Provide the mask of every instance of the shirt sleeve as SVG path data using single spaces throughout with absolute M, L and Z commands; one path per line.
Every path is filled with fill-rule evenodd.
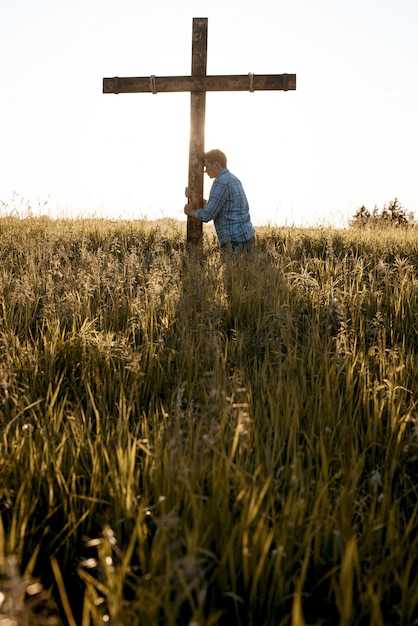
M 226 204 L 227 196 L 227 186 L 219 181 L 214 181 L 205 208 L 196 210 L 196 217 L 203 222 L 207 222 L 213 220 L 220 212 Z

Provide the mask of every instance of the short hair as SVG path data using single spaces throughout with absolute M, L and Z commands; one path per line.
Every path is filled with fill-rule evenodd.
M 222 166 L 220 167 L 226 168 L 227 166 L 227 158 L 225 154 L 220 150 L 219 149 L 215 149 L 209 151 L 204 154 L 204 160 L 208 161 L 211 164 L 215 164 L 213 163 L 217 162 Z

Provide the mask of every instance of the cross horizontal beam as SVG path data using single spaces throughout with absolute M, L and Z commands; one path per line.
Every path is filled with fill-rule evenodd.
M 103 93 L 140 93 L 149 92 L 153 93 L 164 92 L 192 92 L 225 91 L 290 90 L 296 90 L 296 74 L 279 74 L 257 75 L 249 74 L 245 75 L 227 75 L 189 76 L 145 77 L 103 78 Z

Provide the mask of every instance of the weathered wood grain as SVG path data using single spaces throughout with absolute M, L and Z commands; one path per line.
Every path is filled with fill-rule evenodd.
M 193 75 L 189 76 L 172 76 L 154 77 L 155 92 L 178 92 L 239 91 L 250 91 L 251 84 L 250 75 Z M 148 77 L 103 78 L 103 93 L 152 93 L 152 78 Z M 253 75 L 252 84 L 254 91 L 263 90 L 296 90 L 296 74 L 268 74 L 266 75 Z

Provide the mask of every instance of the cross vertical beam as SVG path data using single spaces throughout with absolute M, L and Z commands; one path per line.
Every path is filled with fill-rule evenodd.
M 188 187 L 190 193 L 189 200 L 195 209 L 203 207 L 204 167 L 203 162 L 204 152 L 205 128 L 206 91 L 192 90 L 190 104 L 190 131 Z M 192 77 L 201 77 L 206 76 L 207 66 L 207 44 L 208 18 L 193 18 L 192 45 L 192 66 L 191 71 Z M 187 241 L 195 246 L 202 241 L 202 222 L 196 218 L 188 216 L 187 221 Z

